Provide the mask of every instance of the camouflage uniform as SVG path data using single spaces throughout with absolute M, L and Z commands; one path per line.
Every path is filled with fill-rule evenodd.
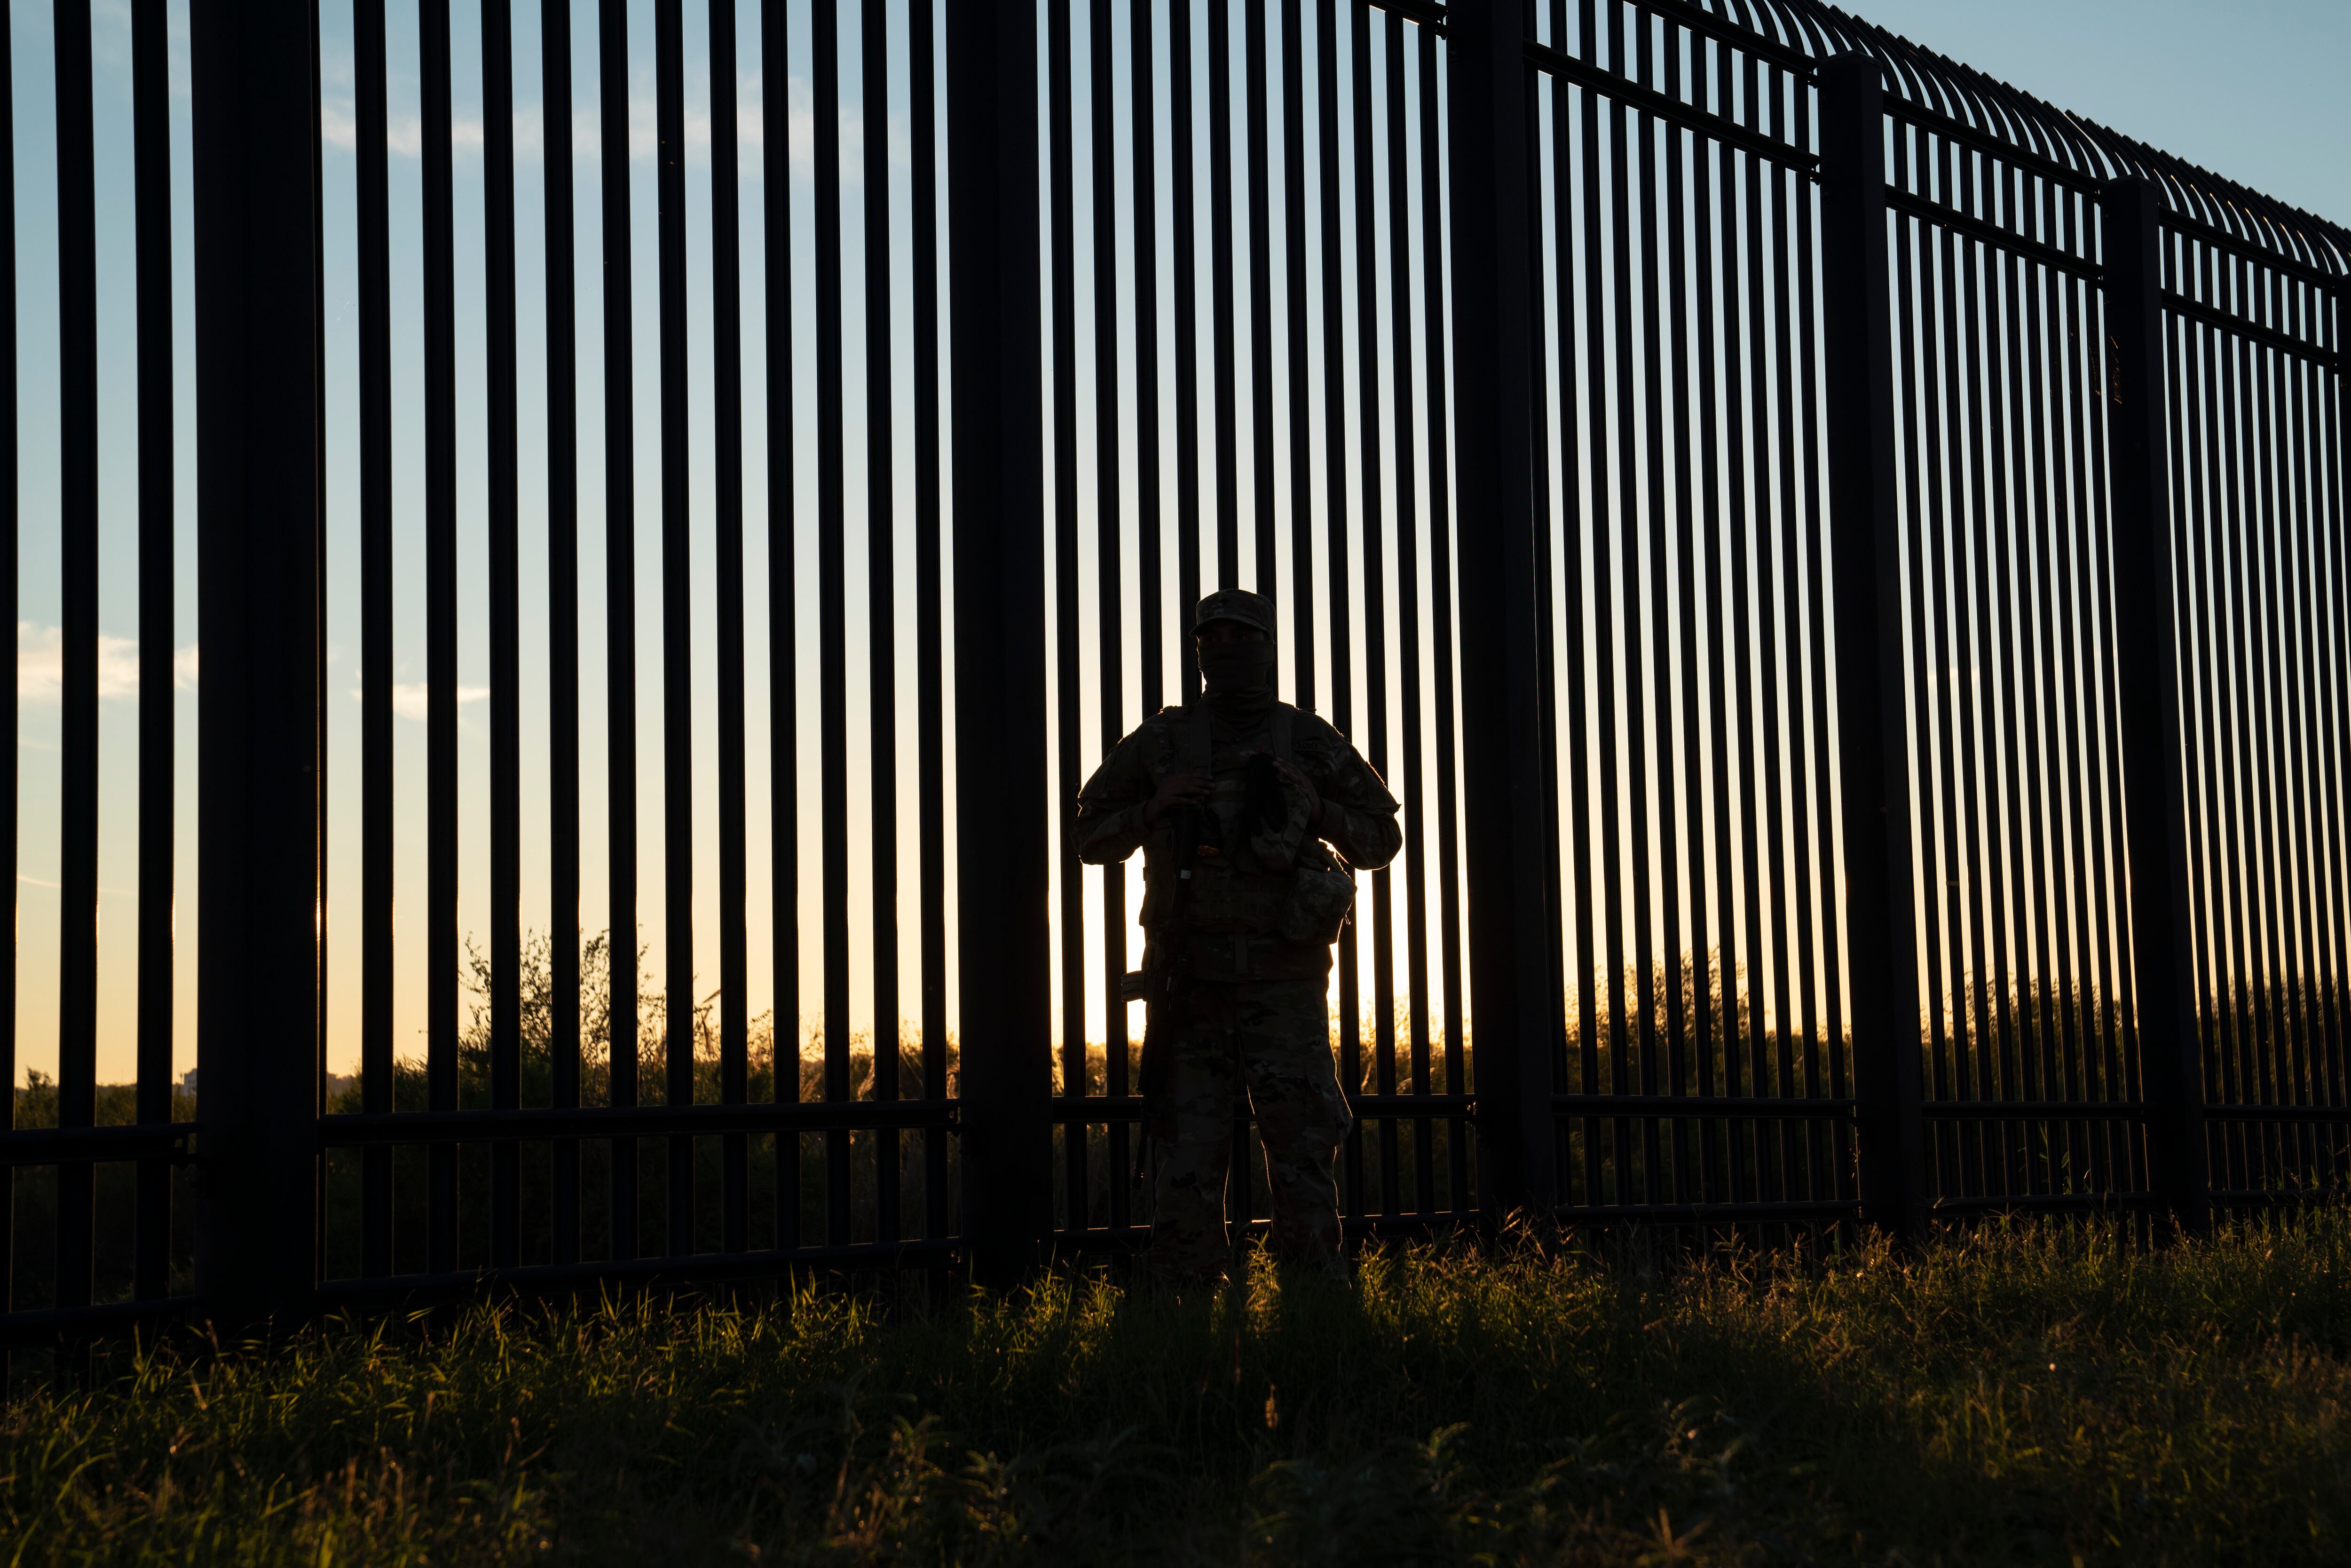
M 1332 887 L 1349 894 L 1353 870 L 1384 866 L 1400 848 L 1396 800 L 1342 735 L 1311 713 L 1275 703 L 1236 717 L 1212 699 L 1160 711 L 1119 743 L 1081 790 L 1074 830 L 1081 860 L 1105 865 L 1145 851 L 1147 974 L 1162 976 L 1179 944 L 1189 960 L 1189 984 L 1180 1003 L 1152 988 L 1151 1037 L 1165 1040 L 1165 1082 L 1145 1131 L 1159 1143 L 1151 1260 L 1155 1271 L 1178 1277 L 1215 1278 L 1228 1262 L 1224 1197 L 1233 1128 L 1236 1064 L 1245 1079 L 1265 1153 L 1277 1254 L 1335 1268 L 1341 1241 L 1332 1162 L 1353 1118 L 1334 1072 L 1326 997 L 1338 908 L 1326 904 Z M 1193 769 L 1205 743 L 1215 787 L 1200 812 L 1201 838 L 1181 931 L 1175 927 L 1173 812 L 1150 830 L 1142 818 L 1165 775 Z M 1322 819 L 1309 831 L 1303 793 L 1281 785 L 1286 818 L 1277 827 L 1248 812 L 1251 755 L 1284 751 L 1322 798 Z M 1272 630 L 1271 604 L 1255 595 L 1228 590 L 1202 601 L 1198 622 L 1225 615 Z M 1327 900 L 1308 920 L 1300 910 L 1316 885 Z

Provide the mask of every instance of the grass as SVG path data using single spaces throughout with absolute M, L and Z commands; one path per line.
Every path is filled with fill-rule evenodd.
M 1021 1297 L 962 1295 L 895 1322 L 872 1296 L 810 1289 L 759 1307 L 642 1302 L 561 1312 L 481 1308 L 410 1322 L 324 1324 L 278 1346 L 215 1353 L 197 1344 L 118 1353 L 82 1391 L 24 1383 L 5 1408 L 0 1532 L 9 1563 L 998 1562 L 1336 1563 L 2319 1563 L 2351 1552 L 2351 1217 L 2333 1210 L 2290 1226 L 2240 1224 L 2208 1243 L 2147 1252 L 2096 1228 L 1996 1228 L 1947 1239 L 1909 1264 L 1877 1250 L 1805 1262 L 1737 1257 L 1664 1270 L 1508 1248 L 1404 1250 L 1368 1258 L 1353 1289 L 1256 1269 L 1246 1294 L 1186 1299 L 1127 1292 L 1103 1277 L 1058 1275 Z

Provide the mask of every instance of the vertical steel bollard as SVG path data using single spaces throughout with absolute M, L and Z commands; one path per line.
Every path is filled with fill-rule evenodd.
M 172 883 L 176 684 L 170 666 L 174 653 L 172 313 L 167 7 L 143 3 L 131 10 L 138 391 L 137 434 L 140 610 L 140 701 L 139 885 L 145 893 L 138 905 L 137 1115 L 142 1124 L 172 1122 Z M 172 1173 L 167 1160 L 142 1161 L 137 1176 L 133 1295 L 157 1299 L 167 1294 L 170 1272 Z
M 1891 336 L 1882 89 L 1876 60 L 1849 53 L 1823 62 L 1819 71 L 1823 358 L 1837 708 L 1855 1074 L 1859 1108 L 1859 1190 L 1865 1220 L 1900 1240 L 1918 1241 L 1925 1227 L 1925 1168 L 1921 1112 L 1920 1007 L 1914 896 Z
M 1051 1218 L 1050 972 L 1049 968 L 1041 310 L 1039 236 L 1037 31 L 1034 6 L 1011 0 L 961 0 L 946 9 L 949 134 L 949 277 L 952 300 L 955 691 L 960 990 L 961 1238 L 974 1279 L 989 1285 L 1013 1284 L 1035 1264 Z
M 205 657 L 200 687 L 199 818 L 201 960 L 198 1055 L 204 1202 L 197 1274 L 206 1312 L 232 1333 L 298 1322 L 313 1308 L 322 896 L 322 754 L 319 701 L 322 536 L 314 13 L 298 0 L 194 0 L 191 18 L 198 443 L 199 603 Z
M 13 51 L 8 29 L 0 28 L 0 602 L 19 602 L 20 549 L 18 350 Z M 16 1127 L 17 1053 L 16 1009 L 18 966 L 16 940 L 0 942 L 0 1079 L 11 1091 L 0 1099 L 0 1134 Z M 8 871 L 8 923 L 12 935 L 18 929 L 17 880 L 20 865 L 18 755 L 13 751 L 0 765 L 0 853 Z M 0 1166 L 0 1311 L 16 1311 L 14 1276 L 16 1170 Z M 18 734 L 20 654 L 13 643 L 0 655 L 0 714 L 8 734 Z M 0 1351 L 0 1377 L 7 1371 L 7 1355 Z
M 1514 1212 L 1547 1219 L 1557 1203 L 1553 1047 L 1562 1030 L 1557 955 L 1548 952 L 1557 868 L 1526 847 L 1544 841 L 1541 725 L 1536 592 L 1546 580 L 1535 566 L 1531 445 L 1532 308 L 1527 117 L 1531 95 L 1521 5 L 1515 0 L 1462 0 L 1447 13 L 1447 50 L 1452 231 L 1457 533 L 1459 591 L 1466 860 L 1480 1207 L 1489 1222 Z
M 2210 1224 L 2208 1159 L 2202 1112 L 2202 1060 L 2192 930 L 2172 578 L 2175 555 L 2168 473 L 2158 218 L 2167 206 L 2159 187 L 2142 178 L 2110 182 L 2100 194 L 2106 324 L 2115 382 L 2108 399 L 2115 660 L 2127 834 L 2135 1028 L 2147 1113 L 2148 1179 L 2183 1230 L 2200 1234 Z
M 2335 454 L 2322 507 L 2331 506 L 2337 602 L 2341 602 L 2344 546 L 2351 540 L 2351 488 L 2346 488 L 2346 460 L 2351 460 L 2351 280 L 2338 275 L 2323 308 L 2332 312 L 2327 340 L 2336 356 L 2334 384 Z M 2337 1123 L 2332 1130 L 2330 1154 L 2333 1168 L 2340 1173 L 2351 1168 L 2351 1124 Z M 2346 1105 L 2346 1052 L 2338 1023 L 2331 1066 L 2334 1083 L 2333 1104 Z M 2331 1002 L 2339 1019 L 2351 998 L 2345 988 L 2347 977 L 2338 971 Z M 2335 812 L 2330 811 L 2330 827 L 2339 834 Z

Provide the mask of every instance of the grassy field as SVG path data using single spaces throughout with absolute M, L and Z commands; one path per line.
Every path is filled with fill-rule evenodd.
M 2351 1219 L 2337 1212 L 2150 1253 L 2089 1228 L 1983 1231 L 1906 1265 L 1876 1252 L 1785 1266 L 1747 1259 L 1662 1270 L 1537 1254 L 1419 1249 L 1367 1259 L 1354 1289 L 1257 1270 L 1245 1294 L 1176 1300 L 1062 1275 L 1021 1299 L 962 1297 L 893 1321 L 870 1297 L 817 1291 L 758 1308 L 643 1304 L 559 1313 L 480 1309 L 409 1322 L 327 1325 L 269 1351 L 122 1353 L 81 1392 L 21 1380 L 6 1407 L 0 1547 L 12 1563 L 983 1562 L 1364 1563 L 2320 1563 L 2351 1556 Z

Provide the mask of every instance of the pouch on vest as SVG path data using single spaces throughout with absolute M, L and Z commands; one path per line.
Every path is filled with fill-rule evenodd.
M 1282 755 L 1277 732 L 1277 750 L 1254 754 L 1248 759 L 1242 821 L 1249 829 L 1248 845 L 1259 864 L 1273 873 L 1290 871 L 1299 861 L 1301 849 L 1312 840 L 1307 823 L 1308 803 L 1304 792 L 1280 777 L 1275 762 Z
M 1298 798 L 1297 835 L 1290 841 L 1292 873 L 1291 891 L 1276 930 L 1285 941 L 1311 943 L 1326 947 L 1336 942 L 1347 921 L 1356 892 L 1354 879 L 1322 843 L 1304 831 L 1303 797 Z M 1273 755 L 1284 761 L 1294 761 L 1291 746 L 1291 710 L 1285 706 L 1275 709 L 1273 727 Z
M 1349 916 L 1356 890 L 1353 877 L 1338 869 L 1328 853 L 1301 857 L 1293 872 L 1290 895 L 1277 928 L 1283 940 L 1329 946 L 1337 940 Z

